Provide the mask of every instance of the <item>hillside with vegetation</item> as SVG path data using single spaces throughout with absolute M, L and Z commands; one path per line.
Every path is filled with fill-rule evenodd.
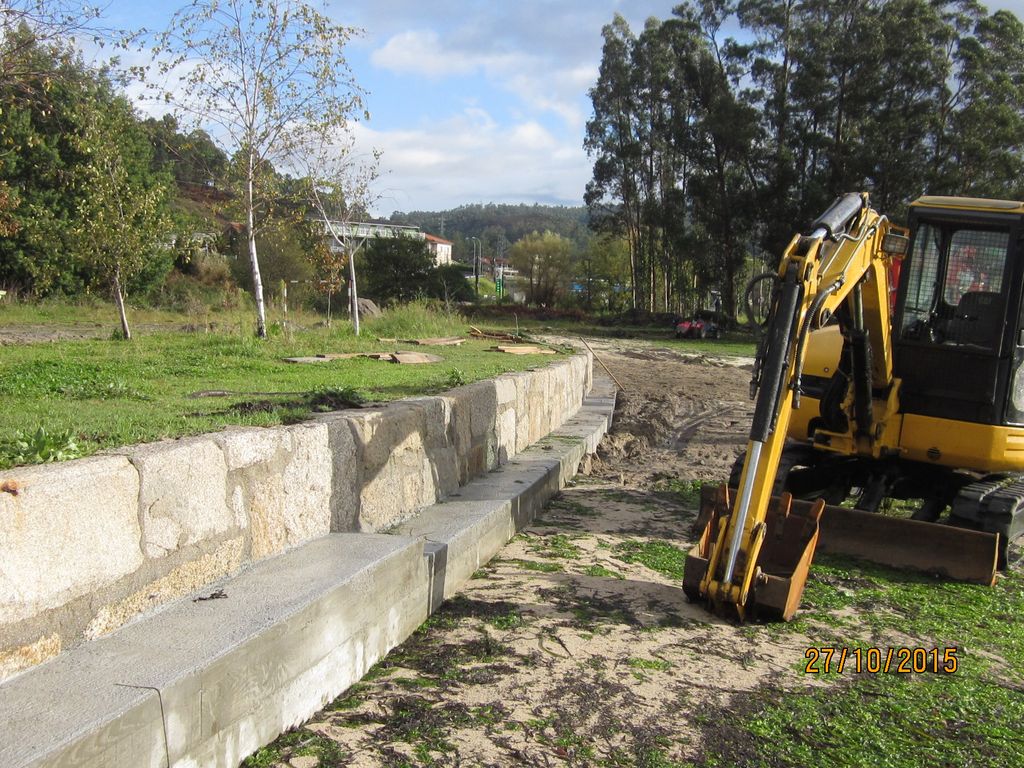
M 580 245 L 584 245 L 589 236 L 587 210 L 583 207 L 571 207 L 534 204 L 489 204 L 468 204 L 452 209 L 433 211 L 394 212 L 389 218 L 390 223 L 415 226 L 452 241 L 458 259 L 467 263 L 472 259 L 473 244 L 471 238 L 480 238 L 486 254 L 504 254 L 511 244 L 532 233 L 549 231 L 567 238 Z
M 73 0 L 18 0 L 0 13 L 0 294 L 5 301 L 114 299 L 121 321 L 120 336 L 131 338 L 128 305 L 178 310 L 191 316 L 203 309 L 232 310 L 244 305 L 256 310 L 258 334 L 267 335 L 264 302 L 290 302 L 322 312 L 346 293 L 352 252 L 359 272 L 367 269 L 366 296 L 384 304 L 425 297 L 464 301 L 473 297 L 459 269 L 437 269 L 425 242 L 330 242 L 324 220 L 366 221 L 367 189 L 376 171 L 351 164 L 337 170 L 314 155 L 316 141 L 337 131 L 360 101 L 361 90 L 348 76 L 342 52 L 350 29 L 324 25 L 324 16 L 298 0 L 270 0 L 239 15 L 234 30 L 212 3 L 192 4 L 176 13 L 167 32 L 148 36 L 107 29 L 102 11 Z M 259 104 L 258 110 L 234 115 L 218 111 L 225 105 L 204 89 L 232 65 L 266 67 L 253 78 L 278 82 L 279 93 L 261 90 L 234 101 Z M 165 58 L 157 65 L 127 69 L 89 63 L 82 55 L 79 37 L 119 50 L 143 43 L 158 48 Z M 260 64 L 243 52 L 239 61 L 212 41 L 242 31 L 246 43 L 277 52 Z M 197 68 L 163 94 L 155 83 L 185 54 Z M 341 116 L 307 122 L 299 132 L 290 123 L 312 105 L 337 105 Z M 148 116 L 126 95 L 141 90 L 164 116 Z M 302 170 L 301 176 L 282 173 L 280 167 Z M 217 139 L 203 127 L 219 126 Z M 381 276 L 402 275 L 402 283 Z

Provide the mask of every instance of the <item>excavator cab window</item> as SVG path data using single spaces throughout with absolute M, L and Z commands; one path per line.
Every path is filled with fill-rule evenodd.
M 944 288 L 944 300 L 947 306 L 957 307 L 968 294 L 986 292 L 1000 294 L 1009 234 L 1002 232 L 985 232 L 969 230 L 958 230 L 953 235 Z
M 907 276 L 907 289 L 899 338 L 935 344 L 967 346 L 998 353 L 1006 301 L 1002 292 L 1009 237 L 1008 232 L 943 226 L 922 222 L 917 231 Z
M 911 221 L 912 241 L 910 252 L 902 265 L 900 291 L 895 324 L 894 373 L 901 381 L 900 400 L 902 412 L 986 424 L 1001 424 L 1005 416 L 1005 400 L 1012 361 L 1005 328 L 1010 301 L 1018 301 L 1010 276 L 1015 265 L 1009 257 L 1016 247 L 1010 237 L 1012 222 L 968 221 L 966 213 L 943 212 L 932 217 L 925 214 Z
M 929 324 L 938 290 L 942 230 L 924 222 L 918 229 L 909 262 L 903 266 L 907 289 L 900 334 L 900 338 L 918 340 L 927 336 Z

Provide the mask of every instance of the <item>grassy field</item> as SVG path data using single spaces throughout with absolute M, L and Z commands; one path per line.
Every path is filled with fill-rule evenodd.
M 286 364 L 281 358 L 329 353 L 394 351 L 410 345 L 378 339 L 408 339 L 466 334 L 469 327 L 575 339 L 582 336 L 636 339 L 638 346 L 655 344 L 688 353 L 751 356 L 755 345 L 750 337 L 739 332 L 717 341 L 677 340 L 672 327 L 607 325 L 586 321 L 519 318 L 516 313 L 469 318 L 414 304 L 363 322 L 363 333 L 357 338 L 343 314 L 327 329 L 321 316 L 271 307 L 268 314 L 269 339 L 260 342 L 252 335 L 253 312 L 246 308 L 185 314 L 156 309 L 131 309 L 130 315 L 135 337 L 130 343 L 115 339 L 116 315 L 110 304 L 97 301 L 76 304 L 61 302 L 26 303 L 0 302 L 0 330 L 19 343 L 0 344 L 0 394 L 6 407 L 0 412 L 0 468 L 87 455 L 104 448 L 213 431 L 228 425 L 263 426 L 300 421 L 314 412 L 441 391 L 461 384 L 551 362 L 550 356 L 508 356 L 491 351 L 494 342 L 470 340 L 460 347 L 431 347 L 429 351 L 444 358 L 441 364 L 403 367 L 364 358 L 311 365 Z M 228 396 L 194 398 L 195 392 L 226 391 Z
M 795 632 L 814 638 L 813 649 L 794 671 L 797 676 L 827 681 L 825 686 L 770 685 L 707 717 L 705 766 L 820 766 L 824 768 L 916 768 L 920 766 L 1024 766 L 1024 579 L 1018 566 L 1004 573 L 994 588 L 962 584 L 822 555 L 816 558 L 797 622 L 754 629 L 758 632 Z M 835 649 L 826 667 L 823 649 Z M 847 655 L 840 671 L 842 649 Z
M 269 425 L 299 421 L 315 411 L 436 392 L 506 372 L 550 363 L 552 356 L 511 356 L 492 351 L 493 341 L 469 340 L 459 347 L 417 347 L 443 358 L 443 362 L 426 365 L 398 365 L 362 358 L 311 364 L 288 364 L 281 358 L 331 353 L 411 349 L 407 343 L 377 340 L 462 335 L 467 329 L 464 319 L 414 305 L 366 322 L 361 337 L 356 338 L 347 322 L 299 330 L 301 316 L 285 327 L 279 318 L 271 317 L 271 338 L 260 342 L 251 333 L 251 316 L 228 312 L 207 318 L 201 328 L 216 327 L 216 331 L 182 331 L 188 318 L 163 312 L 136 313 L 137 335 L 130 343 L 101 337 L 0 345 L 0 396 L 5 404 L 0 414 L 0 467 L 81 456 L 102 448 L 213 431 L 230 424 Z M 110 308 L 55 305 L 0 305 L 0 328 L 45 330 L 110 326 Z M 191 398 L 194 393 L 213 390 L 231 392 L 230 396 Z

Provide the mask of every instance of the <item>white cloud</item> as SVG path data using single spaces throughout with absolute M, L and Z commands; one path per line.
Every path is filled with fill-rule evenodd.
M 381 47 L 375 50 L 371 56 L 372 63 L 376 66 L 395 73 L 408 73 L 421 74 L 430 77 L 439 77 L 456 74 L 465 74 L 470 70 L 465 67 L 468 62 L 439 54 L 440 41 L 437 32 L 429 31 L 408 31 L 393 36 Z
M 524 57 L 517 54 L 498 54 L 454 49 L 443 41 L 436 31 L 430 30 L 416 30 L 399 33 L 388 39 L 384 45 L 372 53 L 371 60 L 374 65 L 397 74 L 411 74 L 434 78 L 470 74 L 479 71 L 496 74 L 512 71 L 522 63 Z
M 525 52 L 503 52 L 480 45 L 470 48 L 443 38 L 435 30 L 414 30 L 395 34 L 372 53 L 370 58 L 373 65 L 398 75 L 419 76 L 435 80 L 451 77 L 462 77 L 482 74 L 505 91 L 516 96 L 528 111 L 552 113 L 560 117 L 569 129 L 578 130 L 586 118 L 579 98 L 596 79 L 597 67 L 592 64 L 578 64 L 550 55 Z
M 530 120 L 503 127 L 482 116 L 479 109 L 467 110 L 444 121 L 405 130 L 377 131 L 364 124 L 355 125 L 356 143 L 365 152 L 372 147 L 382 150 L 381 177 L 377 184 L 380 196 L 375 212 L 384 216 L 394 210 L 438 210 L 457 206 L 468 201 L 517 203 L 534 201 L 578 205 L 591 170 L 583 150 L 563 145 L 539 123 Z
M 559 116 L 569 128 L 576 129 L 582 126 L 585 120 L 584 110 L 581 105 L 579 89 L 566 85 L 566 78 L 559 72 L 545 74 L 534 72 L 512 75 L 504 81 L 503 87 L 517 95 L 531 109 L 542 112 L 551 112 Z
M 531 152 L 552 152 L 558 148 L 556 141 L 552 135 L 536 122 L 528 122 L 513 126 L 509 133 L 513 146 L 520 147 Z

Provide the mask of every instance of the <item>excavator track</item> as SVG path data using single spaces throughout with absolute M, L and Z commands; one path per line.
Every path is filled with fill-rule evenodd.
M 1000 569 L 1006 569 L 1008 544 L 1024 532 L 1024 474 L 994 475 L 964 486 L 955 497 L 951 506 L 949 524 L 990 533 L 999 534 L 998 565 Z

